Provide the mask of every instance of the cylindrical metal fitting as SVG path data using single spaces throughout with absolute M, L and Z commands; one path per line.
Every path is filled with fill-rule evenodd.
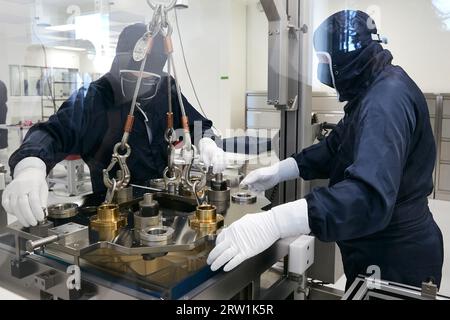
M 228 186 L 228 182 L 224 178 L 223 174 L 220 173 L 215 175 L 214 179 L 211 180 L 211 187 L 208 191 L 208 199 L 210 203 L 217 207 L 217 213 L 223 214 L 227 211 L 230 205 L 231 195 L 231 191 Z
M 170 112 L 168 113 L 167 114 L 167 128 L 171 128 L 170 129 L 174 128 L 174 114 Z
M 97 212 L 97 216 L 99 220 L 104 221 L 114 221 L 118 220 L 119 216 L 119 208 L 117 205 L 111 204 L 106 204 L 99 207 L 98 206 Z
M 162 225 L 162 219 L 161 215 L 159 215 L 154 217 L 150 217 L 146 218 L 147 217 L 142 217 L 139 213 L 135 213 L 137 214 L 134 214 L 134 235 L 136 239 L 140 239 L 140 233 L 143 229 L 151 227 L 157 227 Z
M 198 207 L 197 208 L 196 215 L 197 219 L 201 222 L 210 222 L 215 221 L 217 216 L 216 207 L 212 205 L 202 205 Z
M 170 227 L 162 226 L 157 227 L 150 227 L 143 229 L 140 233 L 140 239 L 141 245 L 152 246 L 158 245 L 167 244 L 171 241 L 174 233 L 174 229 Z
M 75 217 L 78 213 L 78 205 L 73 203 L 68 203 L 64 204 L 58 204 L 52 205 L 47 208 L 48 216 L 48 218 L 55 219 L 67 219 Z
M 119 204 L 121 204 L 129 202 L 133 200 L 133 189 L 132 187 L 128 187 L 117 191 L 115 195 L 116 202 Z
M 214 179 L 212 179 L 211 184 L 211 190 L 216 191 L 225 191 L 228 189 L 228 185 L 226 180 L 223 179 L 223 174 L 219 173 L 221 174 L 216 174 Z
M 34 241 L 28 240 L 26 243 L 26 248 L 27 252 L 31 253 L 32 252 L 36 249 L 48 244 L 54 243 L 60 240 L 60 236 L 54 235 L 49 237 Z
M 242 204 L 242 205 L 249 204 L 253 204 L 257 202 L 257 196 L 249 193 L 241 192 L 243 193 L 239 193 L 232 195 L 232 199 L 233 203 Z
M 222 227 L 224 223 L 224 217 L 217 213 L 217 208 L 213 205 L 202 205 L 197 207 L 196 214 L 192 216 L 189 221 L 189 224 L 191 228 L 204 232 L 208 234 L 214 232 Z
M 106 204 L 101 206 L 97 210 L 97 215 L 92 217 L 90 221 L 90 226 L 91 230 L 97 233 L 98 241 L 112 241 L 118 234 L 121 228 L 125 227 L 127 223 L 127 219 L 126 216 L 120 214 L 118 205 L 114 205 Z
M 176 194 L 176 184 L 174 183 L 168 183 L 167 185 L 167 189 L 168 193 L 174 195 L 172 194 Z
M 216 202 L 230 202 L 231 195 L 231 191 L 228 187 L 226 190 L 222 191 L 220 191 L 208 190 L 208 200 L 214 204 Z
M 139 211 L 141 216 L 146 218 L 151 217 L 155 217 L 159 215 L 159 203 L 153 199 L 153 194 L 147 192 L 144 196 L 143 200 L 139 203 L 140 210 Z

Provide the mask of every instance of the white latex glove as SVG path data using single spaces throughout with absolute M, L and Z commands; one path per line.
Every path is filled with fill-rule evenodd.
M 5 210 L 8 214 L 15 215 L 20 223 L 25 227 L 35 226 L 45 218 L 43 208 L 47 208 L 48 194 L 48 186 L 46 180 L 46 165 L 40 158 L 30 157 L 24 159 L 17 164 L 14 171 L 14 179 L 6 188 L 3 194 L 2 200 L 2 204 Z
M 223 271 L 227 272 L 233 269 L 246 260 L 261 253 L 272 246 L 278 239 L 302 235 L 311 233 L 308 218 L 308 208 L 306 200 L 304 199 L 298 201 L 279 206 L 270 211 L 256 214 L 247 215 L 222 231 L 217 238 L 215 247 L 208 257 L 207 262 L 211 267 L 211 271 L 216 271 L 226 264 Z
M 202 138 L 199 143 L 200 161 L 204 163 L 206 167 L 213 167 L 213 174 L 222 173 L 226 169 L 227 165 L 227 160 L 225 152 L 221 148 L 217 147 L 216 143 L 212 139 L 208 138 Z
M 247 186 L 249 190 L 253 191 L 257 193 L 265 191 L 274 187 L 282 182 L 299 178 L 300 174 L 297 162 L 293 158 L 289 158 L 269 167 L 263 168 L 253 171 L 242 181 L 241 186 L 243 187 Z

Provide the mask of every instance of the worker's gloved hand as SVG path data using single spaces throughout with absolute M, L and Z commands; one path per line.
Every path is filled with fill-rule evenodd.
M 24 159 L 17 164 L 14 171 L 14 179 L 6 188 L 3 194 L 2 200 L 2 204 L 5 210 L 8 214 L 15 215 L 20 223 L 25 227 L 35 226 L 45 218 L 43 208 L 47 208 L 48 192 L 48 186 L 46 180 L 46 165 L 40 158 L 30 157 Z
M 311 233 L 308 218 L 308 208 L 306 200 L 303 199 L 298 201 L 279 206 L 270 211 L 256 214 L 247 215 L 227 228 L 222 231 L 217 238 L 216 246 L 209 256 L 207 262 L 211 267 L 211 271 L 216 271 L 226 264 L 223 271 L 227 272 L 233 269 L 246 260 L 264 251 L 273 245 L 278 239 L 302 235 Z
M 290 180 L 299 178 L 300 174 L 297 162 L 293 158 L 289 158 L 269 167 L 263 168 L 256 170 L 252 172 L 242 181 L 241 186 L 243 187 L 247 186 L 251 191 L 257 192 L 261 192 L 265 191 L 274 187 L 280 183 Z
M 213 174 L 222 173 L 226 169 L 227 165 L 227 160 L 226 153 L 220 148 L 216 144 L 212 139 L 208 138 L 202 138 L 199 143 L 200 161 L 204 163 L 206 167 L 213 167 Z

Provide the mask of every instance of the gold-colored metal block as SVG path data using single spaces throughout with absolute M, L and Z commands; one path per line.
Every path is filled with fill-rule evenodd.
M 93 216 L 90 222 L 90 226 L 92 230 L 97 232 L 98 234 L 99 241 L 113 241 L 115 237 L 119 234 L 120 229 L 126 226 L 127 222 L 127 217 L 120 214 L 118 205 L 114 205 L 106 204 L 98 207 L 97 211 L 97 215 Z
M 223 227 L 224 223 L 224 217 L 217 213 L 217 208 L 212 205 L 202 205 L 197 207 L 196 214 L 189 219 L 189 224 L 192 229 L 199 230 L 208 233 L 213 233 Z

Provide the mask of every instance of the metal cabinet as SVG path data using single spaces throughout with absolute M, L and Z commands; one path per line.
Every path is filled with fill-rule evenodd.
M 260 91 L 248 92 L 246 95 L 246 129 L 279 129 L 281 122 L 281 113 L 272 106 L 267 104 L 267 92 Z M 338 101 L 336 95 L 315 92 L 317 93 L 313 93 L 313 102 L 312 109 L 317 118 L 320 122 L 337 123 L 341 120 L 344 115 L 343 109 L 344 105 Z
M 437 150 L 437 161 L 434 176 L 435 191 L 431 197 L 442 200 L 450 200 L 450 94 L 425 94 L 429 110 L 431 123 L 436 140 Z M 247 129 L 268 129 L 275 130 L 280 128 L 280 113 L 271 106 L 267 104 L 267 92 L 247 92 L 246 113 L 246 117 Z M 344 108 L 345 104 L 339 102 L 336 96 L 332 94 L 315 92 L 312 97 L 313 101 L 312 110 L 319 122 L 337 123 L 344 117 Z M 313 187 L 326 185 L 326 181 L 314 181 Z
M 343 118 L 345 114 L 344 109 L 345 104 L 340 102 L 335 94 L 331 94 L 319 92 L 314 92 L 312 97 L 313 101 L 312 109 L 319 123 L 323 123 L 326 122 L 332 124 L 336 124 Z
M 281 113 L 275 109 L 275 107 L 267 104 L 267 92 L 248 92 L 246 96 L 246 129 L 257 129 L 255 130 L 264 129 L 280 129 L 281 121 Z
M 436 168 L 435 195 L 435 199 L 446 200 L 450 200 L 450 94 L 444 94 L 440 95 L 435 95 L 434 104 L 435 102 L 435 134 L 438 153 Z

